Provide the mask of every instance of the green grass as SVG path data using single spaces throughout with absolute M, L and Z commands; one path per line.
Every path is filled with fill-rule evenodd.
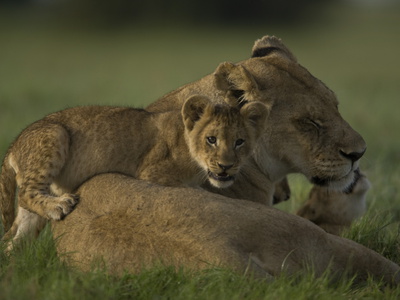
M 374 186 L 368 194 L 368 213 L 344 235 L 358 241 L 400 264 L 399 231 L 400 203 L 400 164 L 399 113 L 400 80 L 399 65 L 400 42 L 399 37 L 400 15 L 398 10 L 383 11 L 378 9 L 358 11 L 348 8 L 336 7 L 326 14 L 321 24 L 300 26 L 295 28 L 268 26 L 241 28 L 170 26 L 137 27 L 104 31 L 82 30 L 69 30 L 5 16 L 0 17 L 0 154 L 2 158 L 10 143 L 25 126 L 50 112 L 74 105 L 101 104 L 144 106 L 171 90 L 212 72 L 221 61 L 238 61 L 248 57 L 254 40 L 266 34 L 274 34 L 282 38 L 304 66 L 330 86 L 338 94 L 342 115 L 366 138 L 368 150 L 361 164 Z M 377 282 L 370 281 L 364 285 L 352 285 L 344 279 L 335 284 L 329 283 L 329 275 L 316 279 L 310 274 L 301 278 L 282 276 L 271 282 L 256 280 L 225 270 L 215 269 L 199 272 L 159 267 L 135 275 L 127 274 L 121 278 L 112 277 L 103 272 L 82 273 L 66 266 L 57 257 L 53 241 L 47 229 L 36 242 L 28 242 L 10 258 L 0 252 L 0 299 L 361 299 L 399 299 L 400 288 L 381 287 Z M 299 175 L 292 175 L 290 179 L 293 192 L 292 200 L 279 207 L 294 212 L 306 198 L 310 185 Z
M 342 281 L 336 284 L 330 283 L 328 276 L 316 279 L 311 274 L 301 278 L 282 276 L 271 282 L 256 280 L 239 275 L 223 269 L 213 269 L 197 272 L 182 269 L 177 271 L 169 267 L 154 267 L 137 275 L 127 274 L 119 278 L 113 277 L 102 271 L 83 273 L 71 270 L 61 263 L 57 257 L 53 241 L 48 229 L 37 242 L 24 244 L 17 252 L 11 260 L 2 256 L 2 267 L 0 287 L 2 292 L 0 299 L 136 299 L 262 299 L 274 299 L 291 298 L 295 295 L 297 299 L 320 299 L 321 296 L 327 299 L 345 299 L 344 294 L 351 294 L 356 291 L 351 287 L 351 282 Z M 371 282 L 372 286 L 378 288 L 379 284 Z

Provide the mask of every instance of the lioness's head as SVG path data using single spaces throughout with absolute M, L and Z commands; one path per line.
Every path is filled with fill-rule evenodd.
M 293 55 L 279 39 L 267 36 L 255 42 L 251 58 L 237 64 L 227 63 L 221 63 L 213 75 L 217 89 L 232 96 L 236 97 L 238 101 L 260 101 L 271 106 L 271 110 L 267 122 L 266 130 L 255 157 L 257 162 L 273 180 L 278 180 L 287 174 L 297 172 L 305 174 L 310 181 L 318 185 L 344 190 L 350 186 L 355 180 L 355 171 L 358 167 L 359 161 L 366 149 L 366 145 L 363 139 L 341 116 L 338 109 L 338 102 L 334 93 L 298 63 Z
M 189 98 L 185 103 L 182 109 L 182 115 L 185 127 L 185 135 L 192 156 L 205 171 L 211 184 L 216 187 L 223 188 L 230 186 L 234 180 L 245 160 L 253 151 L 257 140 L 261 134 L 265 132 L 265 125 L 269 110 L 266 105 L 259 102 L 253 102 L 245 104 L 241 106 L 231 106 L 227 104 L 216 104 L 211 102 L 207 97 L 197 95 Z

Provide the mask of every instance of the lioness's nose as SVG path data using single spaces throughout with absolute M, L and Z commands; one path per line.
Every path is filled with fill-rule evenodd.
M 340 150 L 340 154 L 345 157 L 349 159 L 353 162 L 357 161 L 358 160 L 362 157 L 366 150 L 366 148 L 365 147 L 362 151 L 356 152 L 350 152 L 348 153 L 344 151 Z
M 225 171 L 233 167 L 233 164 L 228 165 L 224 165 L 224 164 L 217 163 L 220 168 L 224 171 Z

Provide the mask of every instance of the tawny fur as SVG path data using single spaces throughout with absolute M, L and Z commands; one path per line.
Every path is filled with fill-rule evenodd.
M 312 182 L 340 191 L 351 185 L 354 179 L 354 172 L 358 167 L 359 159 L 367 148 L 364 140 L 341 116 L 338 110 L 338 102 L 334 93 L 298 63 L 293 55 L 279 38 L 267 36 L 254 42 L 253 57 L 235 64 L 226 62 L 221 64 L 214 73 L 186 85 L 166 95 L 146 108 L 151 111 L 164 111 L 180 108 L 188 96 L 199 93 L 207 95 L 217 102 L 224 101 L 226 94 L 233 95 L 239 101 L 260 101 L 271 106 L 265 133 L 249 163 L 242 171 L 243 176 L 228 189 L 216 190 L 207 186 L 209 190 L 231 197 L 244 199 L 272 205 L 274 194 L 274 185 L 290 173 L 302 173 Z M 276 202 L 281 200 L 278 195 Z
M 386 282 L 399 282 L 399 267 L 376 253 L 352 241 L 328 234 L 310 222 L 298 217 L 252 202 L 236 200 L 198 190 L 159 187 L 132 179 L 110 174 L 96 177 L 83 185 L 79 192 L 82 200 L 78 209 L 61 222 L 53 222 L 52 229 L 58 240 L 58 250 L 68 262 L 85 270 L 89 270 L 93 261 L 102 261 L 111 273 L 120 274 L 125 270 L 137 272 L 161 261 L 166 264 L 200 269 L 217 265 L 262 276 L 273 276 L 285 271 L 291 273 L 304 270 L 307 264 L 312 264 L 318 276 L 329 266 L 340 277 L 344 270 L 365 279 L 368 273 L 378 278 L 383 277 Z M 160 111 L 180 108 L 185 98 L 193 94 L 206 93 L 219 103 L 228 93 L 242 100 L 260 100 L 272 106 L 266 134 L 258 146 L 257 154 L 250 158 L 251 163 L 243 168 L 244 176 L 230 188 L 222 190 L 224 194 L 268 204 L 272 203 L 275 183 L 284 178 L 289 172 L 300 172 L 321 183 L 326 176 L 334 181 L 326 184 L 340 191 L 348 187 L 353 181 L 359 158 L 365 149 L 365 142 L 341 117 L 337 109 L 337 100 L 332 92 L 297 63 L 294 57 L 277 38 L 266 37 L 256 42 L 253 53 L 262 53 L 263 48 L 274 47 L 280 49 L 264 57 L 256 57 L 235 65 L 223 63 L 215 73 L 171 93 L 149 106 L 149 110 Z M 348 153 L 359 154 L 349 157 Z
M 350 226 L 354 220 L 362 216 L 366 210 L 366 194 L 370 187 L 370 181 L 363 175 L 362 175 L 350 193 L 346 193 L 330 190 L 325 187 L 314 186 L 310 192 L 308 201 L 298 210 L 297 215 L 302 217 L 308 219 L 330 233 L 339 235 L 342 231 Z
M 62 221 L 52 223 L 52 229 L 60 256 L 70 264 L 86 271 L 95 266 L 105 267 L 109 273 L 120 275 L 126 271 L 135 273 L 159 263 L 180 267 L 195 269 L 211 268 L 217 266 L 228 268 L 244 274 L 253 274 L 259 277 L 271 277 L 285 272 L 289 274 L 306 271 L 312 264 L 317 277 L 330 267 L 333 273 L 331 278 L 340 277 L 347 271 L 349 276 L 357 276 L 357 280 L 365 280 L 369 274 L 388 283 L 398 283 L 400 279 L 400 267 L 373 251 L 350 240 L 329 234 L 307 220 L 258 203 L 233 199 L 198 189 L 186 188 L 164 187 L 116 174 L 103 174 L 93 178 L 81 186 L 78 191 L 81 200 L 77 208 Z
M 265 120 L 268 114 L 268 109 L 263 103 L 249 103 L 240 108 L 232 106 L 212 104 L 208 98 L 201 96 L 192 96 L 184 105 L 181 112 L 150 113 L 144 110 L 122 107 L 112 107 L 98 106 L 72 108 L 49 115 L 26 128 L 11 146 L 4 160 L 2 174 L 0 204 L 5 230 L 9 229 L 14 210 L 15 181 L 18 185 L 18 216 L 6 238 L 40 231 L 43 221 L 35 225 L 36 217 L 30 213 L 35 213 L 46 219 L 61 220 L 73 210 L 78 200 L 77 196 L 71 192 L 90 177 L 107 172 L 117 172 L 168 186 L 199 186 L 208 179 L 217 187 L 225 187 L 232 183 L 244 163 L 246 157 L 250 155 L 260 134 L 264 132 Z M 209 136 L 214 139 L 213 144 L 208 140 Z

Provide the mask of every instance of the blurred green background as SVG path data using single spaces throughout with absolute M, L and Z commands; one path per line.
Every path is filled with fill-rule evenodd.
M 89 104 L 103 104 L 144 106 L 183 84 L 196 80 L 214 70 L 221 61 L 234 62 L 249 58 L 254 41 L 266 34 L 279 36 L 298 58 L 299 62 L 336 92 L 340 101 L 340 110 L 349 123 L 365 137 L 369 148 L 361 163 L 376 188 L 371 191 L 369 201 L 372 206 L 379 202 L 378 207 L 400 204 L 399 190 L 400 182 L 400 107 L 399 103 L 400 89 L 400 1 L 378 0 L 319 1 L 315 0 L 291 1 L 244 1 L 208 0 L 198 1 L 56 0 L 0 0 L 0 154 L 2 158 L 10 143 L 25 126 L 48 113 L 71 106 Z M 294 199 L 304 199 L 308 187 L 300 175 L 291 176 L 294 188 Z M 287 209 L 294 210 L 299 202 L 291 201 Z

